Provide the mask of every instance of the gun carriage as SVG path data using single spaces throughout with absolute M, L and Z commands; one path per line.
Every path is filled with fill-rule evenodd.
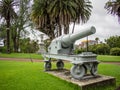
M 44 56 L 44 60 L 45 62 L 44 67 L 46 71 L 51 70 L 51 66 L 52 66 L 51 62 L 51 58 L 53 58 L 57 59 L 57 63 L 56 64 L 57 68 L 61 70 L 62 68 L 63 70 L 64 66 L 63 60 L 69 61 L 74 65 L 71 68 L 70 72 L 73 78 L 80 79 L 82 79 L 88 72 L 89 71 L 91 75 L 96 76 L 97 74 L 97 67 L 99 63 L 100 62 L 96 59 L 97 55 L 92 53 L 93 52 L 83 52 L 80 54 L 74 54 L 74 44 L 76 40 L 80 39 L 95 33 L 96 31 L 95 27 L 91 26 L 93 27 L 90 27 L 85 29 L 81 32 L 79 32 L 71 34 L 63 35 L 57 38 L 56 38 L 53 40 L 52 41 L 48 48 L 48 52 L 43 55 Z

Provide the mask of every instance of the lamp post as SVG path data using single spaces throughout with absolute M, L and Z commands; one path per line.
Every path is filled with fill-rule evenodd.
M 88 35 L 87 37 L 86 48 L 87 53 L 89 51 L 88 44 Z

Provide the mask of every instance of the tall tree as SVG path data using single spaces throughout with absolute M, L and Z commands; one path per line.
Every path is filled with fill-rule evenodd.
M 73 0 L 73 3 L 74 1 L 77 5 L 76 12 L 76 17 L 75 15 L 73 21 L 74 23 L 72 33 L 74 32 L 75 23 L 85 23 L 89 20 L 91 13 L 92 6 L 90 1 L 88 0 Z
M 97 37 L 96 36 L 95 40 L 97 43 L 98 45 L 99 38 Z
M 30 15 L 30 10 L 29 10 L 31 6 L 30 5 L 30 0 L 19 0 L 19 5 L 16 7 L 18 8 L 17 11 L 17 19 L 15 19 L 11 28 L 12 28 L 12 34 L 11 32 L 13 44 L 14 50 L 14 52 L 18 52 L 20 40 L 21 32 L 24 33 L 26 33 L 25 28 L 26 28 L 31 26 L 30 17 L 29 19 Z
M 53 26 L 54 23 L 53 22 L 51 23 L 50 24 L 51 20 L 50 16 L 47 10 L 50 2 L 52 0 L 34 0 L 34 5 L 33 3 L 32 9 L 31 18 L 32 20 L 36 25 L 39 30 L 46 34 L 51 38 L 49 39 L 53 39 L 55 37 L 54 32 L 54 24 Z
M 105 5 L 105 9 L 107 9 L 108 13 L 112 14 L 113 15 L 117 15 L 118 16 L 118 20 L 120 23 L 120 0 L 109 0 Z
M 53 36 L 56 34 L 54 34 L 56 30 L 53 30 L 58 28 L 57 32 L 57 34 L 59 37 L 62 33 L 62 28 L 64 28 L 64 32 L 65 34 L 69 33 L 69 24 L 72 22 L 77 23 L 75 22 L 80 23 L 80 21 L 84 23 L 88 20 L 90 15 L 92 6 L 91 7 L 91 2 L 88 1 L 90 0 L 34 0 L 33 9 L 32 7 L 32 12 L 31 16 L 33 21 L 38 25 L 45 31 L 48 32 L 53 32 L 51 33 L 46 34 L 48 35 L 53 34 Z M 50 27 L 52 26 L 54 28 L 49 28 L 49 30 L 44 27 L 47 27 L 45 26 Z M 55 28 L 56 26 L 57 28 Z
M 117 36 L 112 36 L 105 40 L 105 42 L 111 47 L 109 48 L 119 47 L 120 49 L 120 36 L 119 36 L 115 35 Z
M 69 25 L 71 21 L 71 20 L 76 14 L 75 8 L 77 8 L 77 4 L 71 0 L 53 0 L 50 4 L 48 10 L 49 13 L 52 19 L 53 18 L 54 19 L 59 28 L 59 32 L 61 36 L 61 26 L 65 27 L 64 28 L 64 32 L 66 35 L 69 31 Z
M 17 15 L 16 14 L 13 7 L 18 4 L 17 3 L 15 0 L 1 0 L 0 3 L 0 16 L 5 19 L 6 23 L 6 27 L 7 39 L 7 53 L 10 53 L 10 24 L 12 19 L 15 18 L 16 18 Z
M 84 23 L 88 20 L 91 14 L 91 7 L 92 9 L 91 2 L 88 0 L 53 0 L 50 4 L 48 10 L 49 14 L 50 12 L 51 18 L 55 18 L 57 25 L 58 23 L 59 29 L 61 29 L 61 25 L 64 26 L 64 32 L 65 34 L 69 33 L 69 26 L 70 22 L 74 22 L 74 26 L 76 22 L 79 23 L 81 22 Z M 71 32 L 74 32 L 74 28 L 73 31 Z M 60 33 L 60 30 L 59 31 Z

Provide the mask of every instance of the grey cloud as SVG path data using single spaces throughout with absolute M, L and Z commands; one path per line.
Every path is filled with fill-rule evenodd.
M 89 21 L 85 24 L 83 25 L 77 25 L 75 29 L 77 31 L 78 29 L 79 31 L 81 27 L 92 26 L 92 25 L 96 27 L 96 34 L 91 36 L 90 35 L 90 39 L 95 39 L 97 37 L 101 38 L 99 39 L 103 41 L 105 40 L 103 39 L 109 38 L 111 36 L 120 35 L 120 24 L 118 22 L 117 16 L 114 16 L 107 13 L 107 9 L 106 11 L 104 7 L 105 5 L 105 3 L 109 0 L 91 0 L 93 7 L 92 14 Z

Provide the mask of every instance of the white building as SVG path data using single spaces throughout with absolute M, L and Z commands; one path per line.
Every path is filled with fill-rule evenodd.
M 3 47 L 4 45 L 4 39 L 0 39 L 0 47 Z
M 79 48 L 86 48 L 87 46 L 87 42 L 89 47 L 89 45 L 93 45 L 97 44 L 97 41 L 95 40 L 90 40 L 86 41 L 88 40 L 85 40 L 81 41 L 81 44 L 79 44 Z

